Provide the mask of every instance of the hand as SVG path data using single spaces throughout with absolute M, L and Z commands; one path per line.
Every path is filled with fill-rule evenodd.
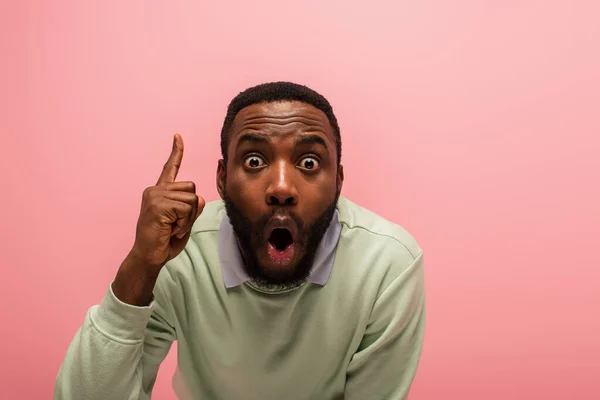
M 148 187 L 143 193 L 141 209 L 137 225 L 135 242 L 130 255 L 135 258 L 136 264 L 143 265 L 147 268 L 153 268 L 158 270 L 182 251 L 188 242 L 193 224 L 203 210 L 205 203 L 204 199 L 196 195 L 194 182 L 175 182 L 183 157 L 183 141 L 180 135 L 175 134 L 172 151 L 155 186 Z

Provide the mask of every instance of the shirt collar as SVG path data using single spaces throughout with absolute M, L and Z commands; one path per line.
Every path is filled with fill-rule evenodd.
M 227 215 L 222 218 L 220 226 L 218 239 L 219 243 L 219 255 L 221 263 L 224 282 L 226 287 L 230 288 L 238 286 L 250 280 L 250 278 L 244 268 L 242 259 L 233 228 Z M 338 217 L 338 211 L 336 210 L 332 218 L 331 222 L 318 247 L 315 256 L 312 269 L 308 279 L 309 282 L 324 286 L 328 280 L 334 263 L 335 255 L 335 251 L 341 232 L 341 227 Z

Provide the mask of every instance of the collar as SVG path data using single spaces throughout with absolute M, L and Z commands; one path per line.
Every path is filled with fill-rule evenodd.
M 224 282 L 226 287 L 230 288 L 238 286 L 250 280 L 251 279 L 246 272 L 244 268 L 242 258 L 233 228 L 227 215 L 222 218 L 220 225 L 218 238 L 219 246 L 219 255 L 221 263 Z M 316 252 L 312 270 L 308 278 L 308 282 L 314 283 L 323 286 L 327 283 L 334 263 L 335 252 L 341 232 L 341 227 L 338 216 L 338 211 L 336 210 L 330 224 L 319 245 Z

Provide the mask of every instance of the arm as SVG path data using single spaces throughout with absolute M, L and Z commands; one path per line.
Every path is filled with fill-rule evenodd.
M 345 400 L 364 399 L 400 400 L 406 398 L 415 376 L 422 349 L 425 324 L 425 297 L 422 253 L 414 261 L 411 266 L 393 281 L 378 298 L 374 305 L 369 323 L 358 351 L 354 355 L 348 367 Z
M 68 350 L 64 361 L 57 376 L 54 395 L 54 400 L 97 399 L 119 399 L 136 400 L 149 399 L 152 391 L 160 363 L 164 360 L 175 337 L 175 330 L 167 318 L 166 301 L 158 285 L 154 291 L 155 299 L 147 306 L 134 306 L 120 301 L 114 294 L 111 285 L 101 303 L 90 308 L 83 324 L 76 334 Z
M 165 165 L 156 185 L 144 190 L 134 246 L 120 267 L 115 279 L 100 305 L 90 308 L 83 324 L 76 334 L 69 348 L 56 380 L 54 400 L 96 399 L 141 400 L 149 399 L 156 377 L 159 366 L 166 356 L 175 337 L 173 318 L 168 312 L 170 305 L 159 283 L 169 275 L 160 273 L 163 266 L 182 252 L 190 237 L 192 225 L 201 213 L 205 203 L 203 199 L 195 194 L 195 183 L 175 181 L 183 156 L 183 142 L 181 136 L 175 134 L 171 154 Z

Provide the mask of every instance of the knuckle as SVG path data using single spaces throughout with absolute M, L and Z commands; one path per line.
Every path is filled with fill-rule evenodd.
M 195 183 L 191 181 L 188 181 L 184 183 L 184 191 L 191 192 L 195 193 L 196 189 L 196 187 Z
M 151 187 L 145 189 L 142 196 L 142 204 L 146 206 L 147 207 L 153 205 L 156 201 L 156 197 L 157 199 L 156 193 L 157 193 L 155 189 Z
M 156 211 L 160 209 L 161 207 L 162 202 L 160 197 L 156 196 L 150 196 L 147 203 L 148 203 L 148 209 L 152 211 Z
M 164 164 L 163 169 L 164 170 L 169 170 L 175 168 L 179 168 L 180 165 L 171 161 L 168 161 Z

